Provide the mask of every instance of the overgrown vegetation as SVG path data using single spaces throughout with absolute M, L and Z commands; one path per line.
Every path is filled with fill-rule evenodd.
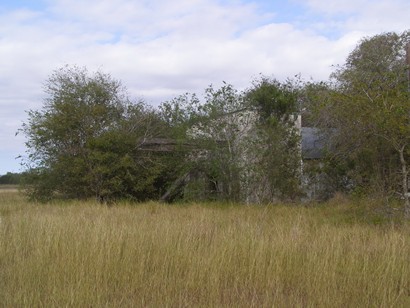
M 58 198 L 85 199 L 94 196 L 97 200 L 111 202 L 122 199 L 142 201 L 151 200 L 214 200 L 249 203 L 268 203 L 287 200 L 298 201 L 309 195 L 312 178 L 319 198 L 325 198 L 339 191 L 364 196 L 376 193 L 387 200 L 404 199 L 406 216 L 410 217 L 409 187 L 410 135 L 410 113 L 409 68 L 406 62 L 406 45 L 410 40 L 409 31 L 400 34 L 386 33 L 363 39 L 348 57 L 345 64 L 337 67 L 328 82 L 306 83 L 297 78 L 283 82 L 263 76 L 253 82 L 250 88 L 241 92 L 225 82 L 220 88 L 208 87 L 203 98 L 195 94 L 186 93 L 153 109 L 142 102 L 132 102 L 120 82 L 101 72 L 90 74 L 84 68 L 66 67 L 54 72 L 46 82 L 46 97 L 42 110 L 30 111 L 28 119 L 21 130 L 27 138 L 28 156 L 26 162 L 28 169 L 25 184 L 29 196 L 36 200 L 49 200 Z M 321 162 L 303 162 L 301 144 L 301 131 L 296 119 L 303 114 L 302 123 L 321 129 L 323 148 Z
M 410 136 L 410 45 L 410 32 L 406 31 L 400 34 L 392 33 L 386 33 L 363 39 L 348 57 L 345 64 L 336 68 L 329 83 L 313 86 L 316 91 L 311 91 L 312 96 L 310 102 L 311 115 L 316 119 L 316 125 L 322 128 L 330 154 L 328 158 L 332 166 L 329 170 L 338 175 L 340 180 L 349 185 L 339 182 L 338 186 L 351 192 L 363 194 L 377 194 L 385 196 L 397 195 L 405 200 L 405 214 L 410 218 L 409 186 Z M 409 60 L 406 64 L 406 53 Z
M 146 139 L 165 136 L 167 130 L 165 125 L 154 110 L 142 103 L 132 103 L 120 82 L 105 74 L 98 72 L 92 75 L 84 68 L 72 67 L 65 67 L 54 72 L 46 83 L 46 92 L 48 96 L 41 111 L 29 111 L 29 119 L 23 126 L 22 131 L 27 138 L 28 159 L 25 163 L 29 169 L 25 181 L 27 192 L 32 199 L 41 200 L 48 200 L 58 197 L 84 199 L 93 196 L 98 200 L 105 201 L 121 198 L 144 200 L 158 197 L 162 188 L 157 186 L 163 177 L 170 176 L 168 172 L 172 167 L 172 160 L 163 153 L 155 153 L 147 151 L 141 151 L 140 147 Z

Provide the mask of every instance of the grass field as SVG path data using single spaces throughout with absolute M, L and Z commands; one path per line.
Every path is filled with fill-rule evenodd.
M 367 206 L 335 201 L 325 206 L 245 206 L 192 204 L 171 206 L 151 203 L 137 205 L 123 204 L 109 207 L 90 202 L 68 202 L 43 205 L 27 203 L 17 192 L 2 192 L 0 196 L 0 307 L 68 307 L 72 306 L 91 307 L 188 307 L 410 307 L 410 226 L 408 222 L 390 222 L 373 215 Z
M 11 192 L 17 192 L 18 190 L 18 185 L 11 185 L 5 184 L 1 184 L 0 187 L 0 193 Z

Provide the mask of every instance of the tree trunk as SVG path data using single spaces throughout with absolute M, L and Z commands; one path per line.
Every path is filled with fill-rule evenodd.
M 173 196 L 173 195 L 177 194 L 180 189 L 185 185 L 189 175 L 190 175 L 190 172 L 188 172 L 186 173 L 177 179 L 175 180 L 171 186 L 160 199 L 160 201 L 170 202 Z
M 404 213 L 406 218 L 410 218 L 410 203 L 409 199 L 408 182 L 408 176 L 409 172 L 407 168 L 407 164 L 404 156 L 405 146 L 404 146 L 399 150 L 402 173 L 402 190 L 404 201 Z

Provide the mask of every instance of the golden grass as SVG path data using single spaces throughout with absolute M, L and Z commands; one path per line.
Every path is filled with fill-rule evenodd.
M 201 205 L 170 206 L 153 203 L 138 205 L 125 204 L 109 207 L 90 202 L 72 202 L 50 205 L 27 204 L 18 194 L 2 193 L 0 199 L 0 305 L 7 307 L 54 307 L 71 306 L 94 307 L 286 307 L 410 307 L 410 224 L 378 226 L 350 221 L 345 223 L 343 217 L 346 207 L 304 207 L 262 206 L 258 207 Z
M 11 192 L 18 192 L 18 185 L 12 185 L 4 184 L 0 184 L 0 193 Z

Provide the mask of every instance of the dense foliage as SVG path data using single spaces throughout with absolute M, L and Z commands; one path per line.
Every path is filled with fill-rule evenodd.
M 331 77 L 331 81 L 326 88 L 321 86 L 321 96 L 316 98 L 316 115 L 319 124 L 327 135 L 328 144 L 335 166 L 339 166 L 339 170 L 344 170 L 346 177 L 350 178 L 350 188 L 357 192 L 372 193 L 381 193 L 385 195 L 391 195 L 397 193 L 405 200 L 408 214 L 410 215 L 410 207 L 408 199 L 408 184 L 410 153 L 410 97 L 408 73 L 408 65 L 406 65 L 406 46 L 410 41 L 410 32 L 405 32 L 399 35 L 395 33 L 387 33 L 368 38 L 364 38 L 348 57 L 345 64 L 337 68 Z
M 190 199 L 214 199 L 254 203 L 271 202 L 278 199 L 295 199 L 300 193 L 300 165 L 299 132 L 295 126 L 295 121 L 298 108 L 298 99 L 296 83 L 292 81 L 282 83 L 274 79 L 263 77 L 254 81 L 252 87 L 243 92 L 239 92 L 231 85 L 225 83 L 218 90 L 210 86 L 205 91 L 204 101 L 199 100 L 196 95 L 184 95 L 161 106 L 162 112 L 168 122 L 172 122 L 180 133 L 179 138 L 184 138 L 191 143 L 195 143 L 200 151 L 190 155 L 190 179 L 186 186 L 184 197 Z
M 141 200 L 158 197 L 157 182 L 169 166 L 164 166 L 164 155 L 140 150 L 146 139 L 161 136 L 166 130 L 164 124 L 153 110 L 141 103 L 131 103 L 128 98 L 120 82 L 100 72 L 90 75 L 85 68 L 65 67 L 54 72 L 46 83 L 46 93 L 49 95 L 40 111 L 30 111 L 28 120 L 21 129 L 27 138 L 29 172 L 26 178 L 26 184 L 31 198 L 48 199 L 55 197 L 76 198 L 87 198 L 93 196 L 102 201 L 120 197 Z
M 300 129 L 297 122 L 300 111 L 299 100 L 300 92 L 298 80 L 289 80 L 283 83 L 277 80 L 263 77 L 254 81 L 252 87 L 246 92 L 246 98 L 251 106 L 256 112 L 256 127 L 254 138 L 251 142 L 252 146 L 250 148 L 254 162 L 252 174 L 253 172 L 257 185 L 253 189 L 259 191 L 260 201 L 265 202 L 270 202 L 278 198 L 295 200 L 301 196 L 301 172 Z

